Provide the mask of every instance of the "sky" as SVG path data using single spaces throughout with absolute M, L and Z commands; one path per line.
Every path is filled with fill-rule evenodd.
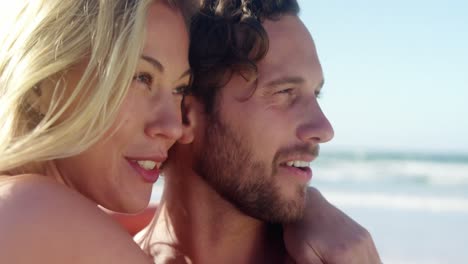
M 356 0 L 352 1 L 338 0 L 299 0 L 301 7 L 301 18 L 314 38 L 325 75 L 325 84 L 320 104 L 335 128 L 335 138 L 323 147 L 350 150 L 383 150 L 452 153 L 468 153 L 468 0 L 448 0 L 444 1 L 424 0 L 400 0 L 386 1 Z

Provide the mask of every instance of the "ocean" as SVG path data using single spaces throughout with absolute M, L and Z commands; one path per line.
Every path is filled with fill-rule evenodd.
M 337 151 L 323 150 L 318 159 L 311 164 L 314 175 L 310 185 L 317 187 L 328 200 L 369 230 L 372 235 L 384 264 L 468 264 L 468 155 L 427 153 L 352 151 Z M 154 188 L 153 200 L 159 200 L 162 189 L 162 180 Z
M 312 166 L 314 177 L 311 184 L 319 189 L 327 199 L 367 228 L 372 235 L 384 263 L 393 264 L 468 264 L 468 155 L 424 153 L 346 151 L 322 151 L 321 155 Z

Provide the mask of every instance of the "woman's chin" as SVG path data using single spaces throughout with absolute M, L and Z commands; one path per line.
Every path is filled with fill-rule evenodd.
M 151 192 L 147 195 L 142 195 L 134 196 L 130 200 L 128 196 L 123 199 L 121 199 L 120 203 L 108 204 L 102 204 L 103 207 L 109 210 L 119 213 L 132 214 L 136 214 L 141 212 L 147 208 L 149 204 L 151 196 Z

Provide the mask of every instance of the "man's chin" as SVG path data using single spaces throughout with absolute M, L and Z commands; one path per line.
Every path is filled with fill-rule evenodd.
M 252 216 L 266 222 L 276 224 L 282 224 L 293 223 L 303 218 L 305 207 L 305 194 L 303 195 L 297 196 L 293 199 L 282 199 L 275 202 L 272 201 L 270 205 L 267 209 L 262 212 L 257 212 L 258 214 Z
M 291 211 L 291 207 L 289 208 L 288 208 L 282 212 L 278 212 L 278 211 L 274 212 L 270 215 L 264 216 L 261 220 L 268 223 L 277 224 L 284 224 L 293 223 L 298 221 L 303 218 L 304 212 L 305 211 L 301 208 L 296 208 L 292 210 Z
M 276 213 L 277 214 L 275 223 L 282 223 L 282 224 L 295 222 L 303 218 L 305 208 L 306 200 L 306 187 L 299 186 L 293 193 L 288 196 L 283 196 L 283 201 L 279 203 L 283 205 L 278 209 Z

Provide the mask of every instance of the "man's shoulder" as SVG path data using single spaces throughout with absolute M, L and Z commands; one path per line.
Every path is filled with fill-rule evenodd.
M 142 261 L 144 256 L 132 240 L 130 236 L 100 210 L 97 206 L 78 193 L 52 180 L 40 175 L 26 175 L 24 176 L 1 177 L 0 182 L 0 232 L 0 263 L 26 263 L 40 259 L 48 263 L 90 263 L 100 263 L 104 262 L 121 263 L 118 258 L 130 260 L 122 254 L 135 255 L 138 263 L 138 254 Z

